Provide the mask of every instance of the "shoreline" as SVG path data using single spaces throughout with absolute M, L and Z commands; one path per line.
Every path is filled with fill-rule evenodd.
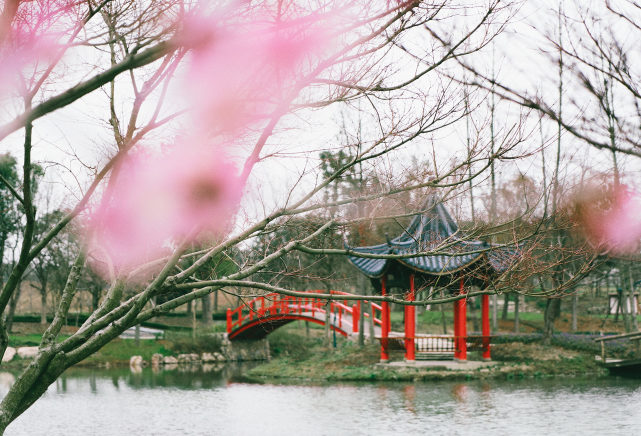
M 449 360 L 439 361 L 419 361 L 415 363 L 404 363 L 401 358 L 388 363 L 378 363 L 377 358 L 378 347 L 369 345 L 361 349 L 356 346 L 350 346 L 337 350 L 320 347 L 314 348 L 306 358 L 299 359 L 288 356 L 279 356 L 248 371 L 245 377 L 249 380 L 263 381 L 268 380 L 284 381 L 289 380 L 305 380 L 317 382 L 350 381 L 419 381 L 505 379 L 594 376 L 608 376 L 608 370 L 597 363 L 592 355 L 554 346 L 546 346 L 539 344 L 528 344 L 514 343 L 494 345 L 495 360 L 487 362 L 480 360 L 470 360 L 466 363 Z

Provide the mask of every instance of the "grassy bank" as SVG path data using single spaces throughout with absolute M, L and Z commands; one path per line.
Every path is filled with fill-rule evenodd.
M 165 332 L 165 338 L 160 340 L 153 339 L 136 341 L 132 339 L 115 339 L 76 366 L 120 366 L 129 364 L 131 356 L 138 355 L 142 356 L 144 360 L 149 361 L 153 354 L 172 355 L 191 353 L 215 352 L 220 351 L 221 345 L 220 338 L 210 335 L 215 330 L 202 328 L 193 336 L 191 332 L 173 331 Z M 16 348 L 27 346 L 38 346 L 41 340 L 43 327 L 38 324 L 21 325 L 16 333 L 9 336 L 9 345 Z M 18 369 L 28 365 L 31 359 L 20 359 L 17 355 L 11 362 L 3 363 L 3 368 Z M 68 338 L 74 329 L 70 327 L 65 327 L 67 333 L 59 335 L 58 342 Z
M 361 347 L 350 341 L 340 341 L 335 348 L 325 346 L 319 338 L 309 338 L 289 332 L 277 332 L 270 336 L 273 359 L 249 371 L 247 375 L 250 379 L 307 380 L 319 382 L 328 381 L 385 381 L 454 380 L 469 379 L 542 377 L 557 376 L 603 375 L 607 372 L 595 363 L 593 355 L 584 352 L 562 348 L 557 346 L 546 346 L 539 343 L 510 343 L 498 344 L 492 348 L 494 365 L 477 369 L 461 370 L 448 370 L 443 368 L 407 367 L 395 367 L 378 364 L 380 348 L 377 344 L 371 344 Z M 391 355 L 393 361 L 403 360 L 402 352 Z M 480 356 L 470 352 L 470 360 L 479 360 Z

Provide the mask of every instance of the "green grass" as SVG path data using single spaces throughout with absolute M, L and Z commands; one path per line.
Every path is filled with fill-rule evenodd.
M 115 339 L 106 345 L 96 353 L 84 360 L 83 363 L 92 364 L 104 362 L 119 363 L 128 362 L 132 355 L 141 355 L 145 360 L 149 360 L 153 354 L 157 353 L 165 355 L 173 354 L 167 347 L 168 343 L 166 341 L 146 340 L 141 340 L 138 346 L 134 340 L 126 339 Z
M 9 346 L 15 347 L 32 346 L 39 346 L 42 336 L 41 334 L 34 333 L 32 334 L 9 334 Z M 56 341 L 60 342 L 68 338 L 70 335 L 59 335 Z

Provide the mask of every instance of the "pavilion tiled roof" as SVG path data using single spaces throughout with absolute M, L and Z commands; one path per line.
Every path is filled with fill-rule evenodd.
M 382 244 L 362 247 L 347 247 L 350 251 L 371 255 L 413 255 L 423 252 L 433 251 L 439 254 L 415 256 L 393 259 L 366 258 L 348 255 L 349 261 L 369 278 L 380 278 L 394 261 L 410 269 L 431 275 L 447 275 L 463 269 L 479 261 L 485 260 L 491 269 L 497 274 L 504 272 L 520 257 L 520 246 L 492 248 L 491 244 L 481 241 L 464 239 L 457 225 L 441 202 L 431 195 L 422 211 L 414 215 L 410 224 L 401 235 Z

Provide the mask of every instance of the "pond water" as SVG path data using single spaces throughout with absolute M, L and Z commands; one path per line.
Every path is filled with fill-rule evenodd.
M 7 429 L 6 435 L 257 435 L 383 435 L 387 434 L 474 435 L 507 435 L 530 434 L 590 435 L 641 434 L 641 381 L 614 377 L 592 378 L 568 378 L 457 382 L 383 383 L 315 385 L 254 384 L 239 381 L 245 367 L 228 366 L 208 371 L 184 372 L 172 371 L 132 373 L 129 369 L 73 369 L 64 374 L 41 399 Z M 5 392 L 11 381 L 11 374 L 1 373 L 0 384 Z

